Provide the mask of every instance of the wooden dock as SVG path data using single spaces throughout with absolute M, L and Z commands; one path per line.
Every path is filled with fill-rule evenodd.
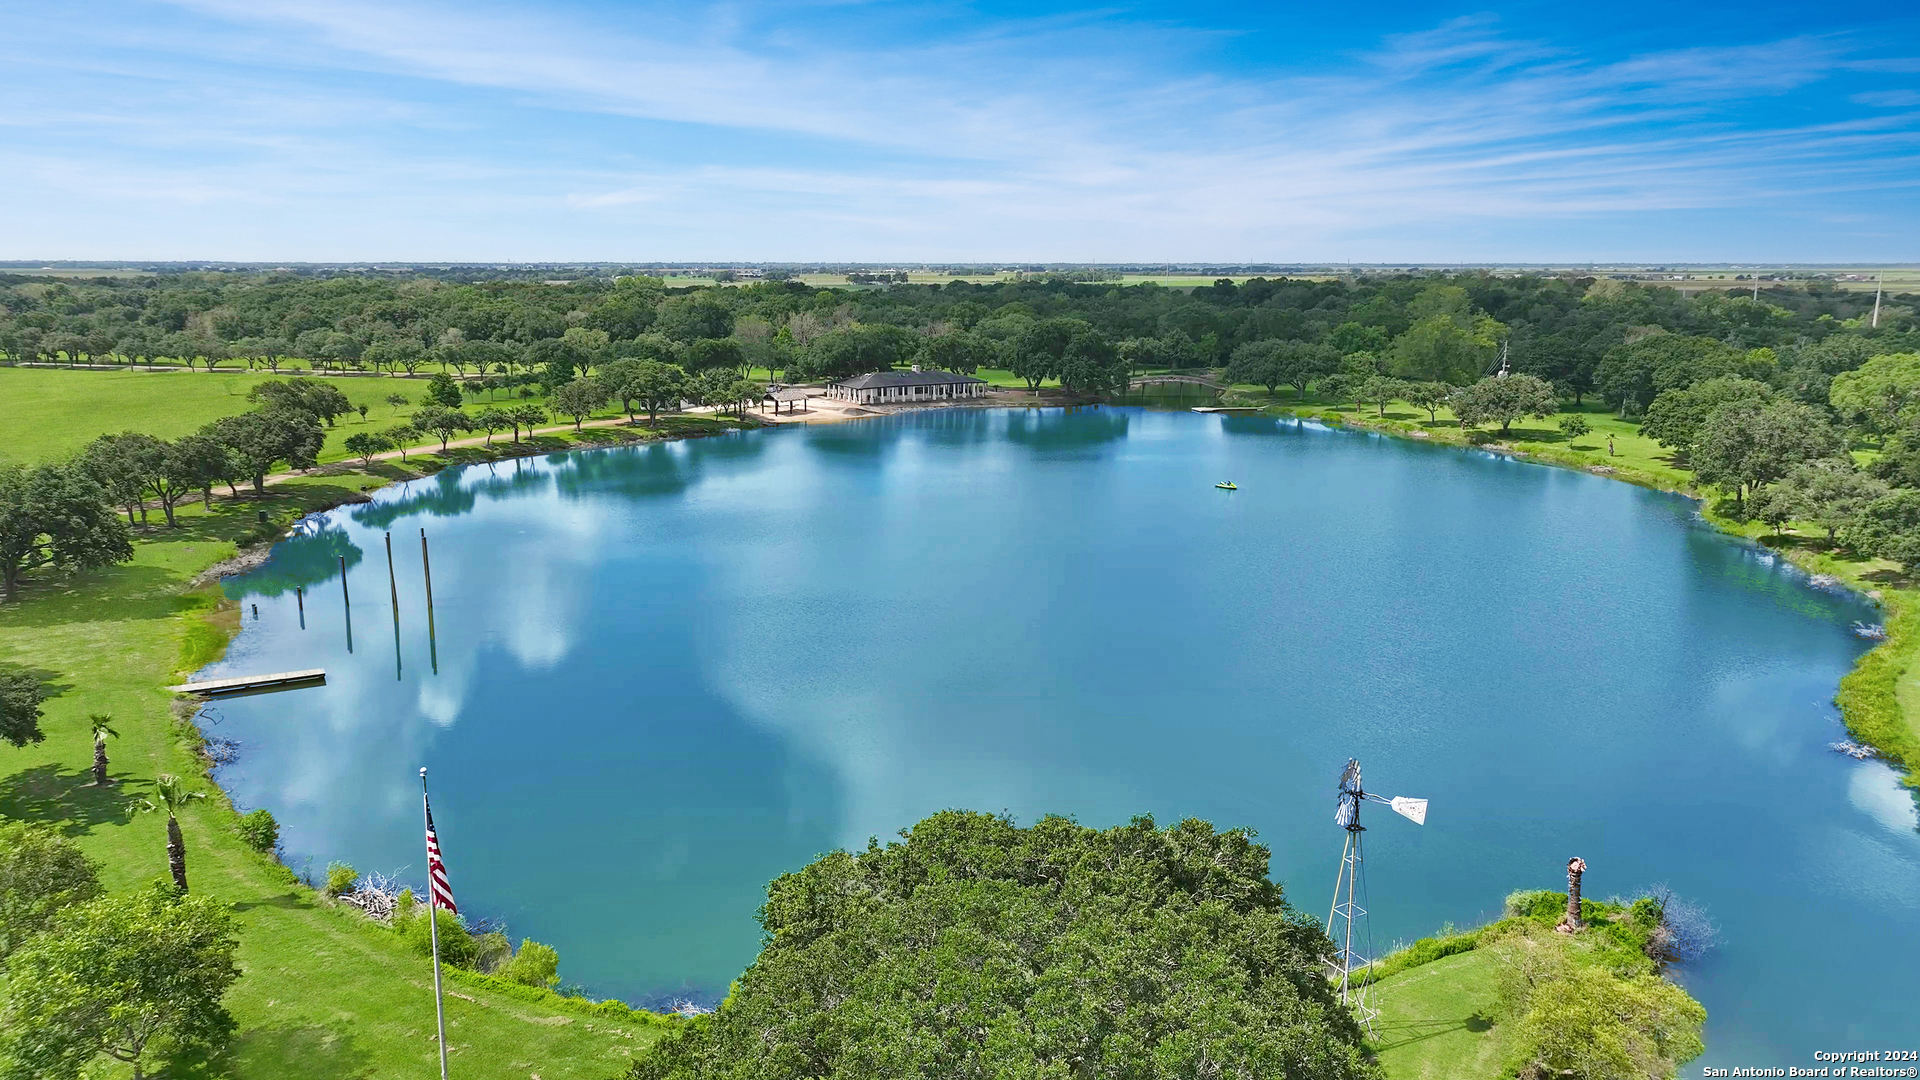
M 324 685 L 326 678 L 325 669 L 308 669 L 271 674 L 190 682 L 169 687 L 173 692 L 213 696 L 295 688 L 310 685 Z

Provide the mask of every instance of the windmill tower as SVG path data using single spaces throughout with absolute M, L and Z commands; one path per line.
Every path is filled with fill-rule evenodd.
M 1870 326 L 1877 329 L 1880 315 L 1882 295 L 1884 284 L 1884 272 L 1876 276 L 1876 294 Z
M 1336 822 L 1347 834 L 1326 930 L 1336 945 L 1334 969 L 1330 974 L 1343 1004 L 1351 1005 L 1360 1023 L 1371 1033 L 1377 1012 L 1368 1002 L 1370 981 L 1363 973 L 1372 961 L 1372 945 L 1365 904 L 1369 903 L 1365 884 L 1362 845 L 1365 829 L 1359 822 L 1360 804 L 1368 800 L 1388 804 L 1394 811 L 1418 824 L 1424 824 L 1428 800 L 1399 797 L 1389 799 L 1366 792 L 1362 787 L 1360 766 L 1357 759 L 1349 759 L 1340 777 L 1336 798 Z M 1355 973 L 1362 975 L 1356 986 Z

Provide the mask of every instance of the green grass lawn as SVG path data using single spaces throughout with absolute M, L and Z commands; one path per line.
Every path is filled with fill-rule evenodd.
M 1492 1080 L 1504 1075 L 1499 1068 L 1506 1049 L 1500 1028 L 1491 1022 L 1496 1003 L 1491 967 L 1485 954 L 1475 951 L 1444 958 L 1383 979 L 1373 989 L 1373 1004 L 1380 1010 L 1372 1043 L 1390 1080 Z
M 246 396 L 252 387 L 277 376 L 235 371 L 209 373 L 66 370 L 36 368 L 0 367 L 0 400 L 7 403 L 9 422 L 0 426 L 0 459 L 33 462 L 71 455 L 100 434 L 135 431 L 170 439 L 189 434 L 214 419 L 247 411 L 257 404 Z M 425 380 L 366 376 L 330 378 L 354 405 L 369 405 L 368 422 L 363 428 L 357 415 L 340 419 L 329 433 L 324 460 L 346 456 L 339 443 L 351 432 L 389 426 L 411 409 L 397 411 L 383 400 L 396 391 L 417 401 L 425 392 Z
M 67 370 L 36 368 L 0 367 L 0 400 L 8 406 L 10 422 L 0 427 L 0 459 L 32 463 L 72 455 L 101 434 L 135 431 L 171 439 L 191 433 L 214 419 L 247 411 L 258 404 L 246 397 L 251 387 L 269 379 L 306 374 L 288 371 L 279 376 L 233 371 L 212 373 Z M 348 459 L 343 440 L 358 431 L 380 431 L 403 421 L 426 392 L 426 378 L 328 377 L 354 404 L 370 406 L 365 421 L 355 413 L 336 419 L 319 458 L 322 463 Z M 464 407 L 471 414 L 490 405 L 508 406 L 521 400 L 504 391 L 469 400 Z M 587 419 L 607 419 L 622 415 L 616 402 Z M 384 398 L 398 392 L 416 404 L 395 408 Z M 553 424 L 571 424 L 571 417 L 560 417 Z
M 214 591 L 187 592 L 193 574 L 233 553 L 263 507 L 281 527 L 303 513 L 385 480 L 352 473 L 306 478 L 275 487 L 266 501 L 217 502 L 212 514 L 192 503 L 178 529 L 152 528 L 141 538 L 131 564 L 66 576 L 37 575 L 23 601 L 0 608 L 0 661 L 36 672 L 55 692 L 45 707 L 45 742 L 22 749 L 0 745 L 0 815 L 53 824 L 102 864 L 102 880 L 113 891 L 132 889 L 165 875 L 164 821 L 148 814 L 127 820 L 125 805 L 148 791 L 160 771 L 192 777 L 213 796 L 183 816 L 193 890 L 228 903 L 241 920 L 240 979 L 226 999 L 242 1030 L 228 1059 L 217 1063 L 211 1075 L 265 1079 L 430 1076 L 436 1068 L 430 966 L 390 933 L 352 910 L 328 905 L 272 861 L 244 847 L 234 830 L 235 813 L 206 779 L 194 728 L 172 714 L 173 696 L 162 688 L 221 648 L 236 612 L 212 611 Z M 450 984 L 449 1039 L 458 1076 L 598 1080 L 619 1072 L 628 1054 L 658 1037 L 660 1027 L 594 1013 L 552 996 L 530 1002 L 475 980 Z M 110 743 L 114 787 L 91 787 L 87 715 L 108 712 L 122 736 Z
M 996 387 L 1027 390 L 1027 381 L 1005 369 L 980 368 L 973 375 Z M 1044 388 L 1056 388 L 1060 385 L 1056 379 L 1047 379 L 1040 384 Z

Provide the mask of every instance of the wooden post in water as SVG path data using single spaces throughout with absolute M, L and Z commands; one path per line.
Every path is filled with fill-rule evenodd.
M 343 554 L 339 558 L 340 575 L 342 583 L 344 622 L 345 620 L 347 645 L 349 653 L 353 651 L 351 631 L 351 619 L 350 596 L 348 588 L 346 563 Z
M 400 631 L 398 612 L 397 582 L 392 558 L 391 535 L 389 530 L 385 535 L 385 543 L 389 572 L 396 659 L 396 681 L 402 678 L 402 669 Z
M 430 637 L 432 634 L 432 619 L 433 597 L 431 579 L 430 559 L 427 539 L 423 527 L 420 531 L 420 538 L 422 550 L 425 591 L 430 623 Z
M 427 539 L 422 527 L 420 533 L 423 563 L 423 572 L 429 624 L 430 663 L 435 674 L 437 674 L 437 647 L 431 578 L 430 559 Z
M 304 610 L 303 587 L 296 585 L 296 600 L 298 611 L 300 628 L 304 630 Z
M 394 615 L 397 623 L 398 604 L 397 597 L 397 584 L 392 557 L 391 536 L 390 530 L 385 535 L 386 554 L 389 567 L 390 592 L 394 610 Z

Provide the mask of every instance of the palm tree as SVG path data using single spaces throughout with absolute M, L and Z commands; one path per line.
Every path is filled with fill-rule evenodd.
M 110 726 L 111 716 L 104 714 L 91 714 L 89 718 L 94 746 L 93 764 L 92 769 L 95 786 L 105 786 L 111 782 L 107 776 L 108 760 L 106 749 L 106 738 L 111 737 L 118 737 L 118 733 Z
M 187 791 L 181 779 L 173 774 L 160 774 L 156 782 L 155 795 L 130 805 L 130 812 L 154 811 L 167 813 L 168 841 L 168 860 L 172 876 L 177 889 L 184 894 L 188 889 L 186 873 L 184 841 L 177 819 L 177 814 L 192 801 L 206 799 L 205 793 Z

